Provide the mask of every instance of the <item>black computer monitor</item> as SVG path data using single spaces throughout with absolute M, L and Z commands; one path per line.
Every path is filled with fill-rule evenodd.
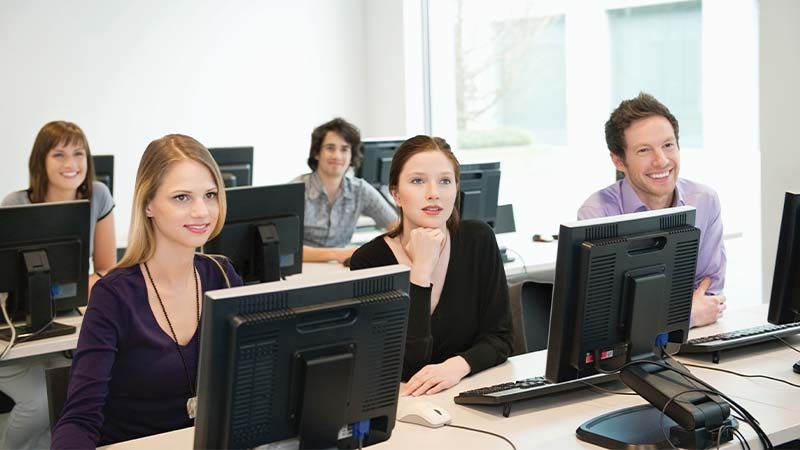
M 0 293 L 8 294 L 6 308 L 12 320 L 25 320 L 25 326 L 16 328 L 17 340 L 30 340 L 75 332 L 74 327 L 52 322 L 56 312 L 87 305 L 89 250 L 89 202 L 85 199 L 80 201 L 45 203 L 29 205 L 0 207 Z M 8 328 L 0 331 L 0 338 L 9 340 L 11 333 Z
M 113 197 L 114 171 L 114 155 L 92 155 L 95 174 L 95 178 L 106 185 Z
M 465 164 L 460 165 L 460 192 L 456 204 L 461 218 L 486 221 L 493 229 L 497 219 L 500 173 L 500 162 L 489 162 L 487 163 Z M 405 141 L 401 139 L 366 139 L 363 143 L 363 160 L 357 175 L 377 188 L 393 206 L 394 202 L 388 190 L 391 161 L 397 148 Z
M 396 150 L 404 141 L 404 139 L 390 138 L 374 138 L 362 140 L 362 144 L 363 156 L 361 165 L 355 172 L 356 176 L 361 178 L 377 189 L 390 205 L 396 207 L 395 202 L 389 190 L 389 173 L 392 159 Z
M 252 185 L 253 157 L 254 147 L 222 147 L 220 148 L 209 148 L 210 153 L 217 163 L 223 178 L 225 187 L 235 187 L 248 186 Z
M 684 343 L 688 335 L 700 230 L 694 227 L 696 209 L 688 206 L 574 222 L 560 226 L 555 281 L 548 342 L 546 378 L 554 382 L 574 380 L 600 372 L 618 372 L 621 380 L 653 405 L 612 412 L 584 424 L 577 431 L 579 439 L 606 447 L 626 448 L 628 444 L 641 444 L 654 435 L 658 445 L 665 445 L 661 422 L 668 426 L 676 445 L 692 445 L 690 441 L 713 433 L 729 420 L 730 406 L 698 384 L 664 366 L 689 372 L 676 361 L 665 359 L 662 351 L 667 341 Z M 690 389 L 701 390 L 673 398 L 677 394 Z M 640 431 L 650 433 L 646 438 L 636 434 Z
M 800 194 L 786 192 L 785 197 L 774 270 L 768 316 L 768 321 L 777 325 L 800 322 Z
M 501 171 L 499 162 L 489 162 L 487 163 L 465 164 L 460 165 L 459 196 L 457 205 L 461 219 L 482 220 L 494 228 L 497 219 L 499 188 Z
M 310 277 L 209 292 L 204 295 L 199 359 L 197 412 L 194 443 L 195 448 L 251 448 L 264 444 L 296 438 L 300 440 L 300 448 L 358 448 L 351 435 L 354 423 L 369 429 L 364 444 L 369 445 L 389 439 L 394 426 L 407 327 L 409 275 L 408 268 L 398 265 L 316 277 Z
M 355 174 L 377 188 L 389 185 L 389 171 L 395 150 L 406 140 L 393 138 L 391 139 L 366 139 L 362 141 L 363 149 L 363 157 L 361 165 Z
M 234 266 L 246 283 L 257 283 L 277 280 L 287 275 L 300 273 L 302 268 L 302 258 L 305 185 L 300 182 L 280 185 L 251 187 L 226 188 L 227 206 L 226 221 L 221 233 L 204 246 L 204 253 L 221 254 L 230 258 Z

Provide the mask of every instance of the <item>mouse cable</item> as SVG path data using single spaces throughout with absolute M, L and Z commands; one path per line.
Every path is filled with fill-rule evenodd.
M 796 384 L 782 379 L 770 376 L 759 374 L 746 374 L 726 369 L 721 368 L 689 363 L 681 361 L 681 363 L 685 366 L 704 369 L 716 371 L 730 374 L 745 378 L 762 378 L 773 381 L 779 382 L 795 387 L 800 388 L 800 384 Z
M 776 337 L 777 341 L 778 340 L 786 346 L 796 352 L 800 353 L 800 350 L 796 347 L 791 344 L 790 345 L 787 341 L 780 337 Z
M 512 448 L 512 449 L 517 450 L 517 449 L 513 442 L 504 436 L 496 433 L 480 429 L 463 426 L 450 424 L 445 425 L 449 427 L 462 429 L 475 432 L 487 434 L 501 439 L 508 443 Z

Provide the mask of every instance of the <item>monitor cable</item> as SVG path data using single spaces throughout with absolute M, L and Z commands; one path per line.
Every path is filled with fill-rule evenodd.
M 760 374 L 746 374 L 730 370 L 714 367 L 697 364 L 687 363 L 683 361 L 679 361 L 685 366 L 710 370 L 726 373 L 745 378 L 761 378 L 777 382 L 780 382 L 789 385 L 793 387 L 800 388 L 800 384 L 793 383 L 789 381 L 774 377 Z
M 489 431 L 460 425 L 446 424 L 447 427 L 462 429 L 475 432 L 490 435 L 499 438 L 503 440 L 509 444 L 513 450 L 517 450 L 515 444 L 509 439 L 502 435 Z
M 365 419 L 351 424 L 352 432 L 352 437 L 357 441 L 358 450 L 363 450 L 364 439 L 369 433 L 371 419 Z
M 9 326 L 11 333 L 11 337 L 8 343 L 0 356 L 0 360 L 5 359 L 8 353 L 15 343 L 17 334 L 16 329 L 8 314 L 7 309 L 7 302 L 9 294 L 5 292 L 0 293 L 0 307 L 2 310 L 3 315 L 6 322 Z
M 41 327 L 41 328 L 34 332 L 19 339 L 18 343 L 20 343 L 35 339 L 36 337 L 37 336 L 46 330 L 54 323 L 55 319 L 54 317 L 51 317 L 50 321 Z
M 676 394 L 670 397 L 661 410 L 660 423 L 660 427 L 665 439 L 673 449 L 678 449 L 669 437 L 667 433 L 667 429 L 664 426 L 664 418 L 667 416 L 666 411 L 669 405 L 674 402 L 677 402 L 677 398 L 684 394 L 698 392 L 713 395 L 718 395 L 717 391 L 705 389 L 687 389 Z M 734 426 L 724 424 L 716 430 L 716 438 L 715 442 L 717 450 L 721 447 L 723 434 L 727 429 L 731 430 L 732 436 L 735 436 L 744 450 L 749 450 L 750 448 L 741 434 L 737 435 L 733 432 L 738 432 L 738 429 Z M 739 418 L 734 415 L 733 417 L 741 421 L 748 423 L 746 420 Z
M 626 395 L 636 396 L 640 395 L 631 391 L 624 391 L 614 390 L 602 388 L 583 379 L 578 379 L 579 382 L 586 385 L 589 389 L 597 392 L 605 394 L 620 395 Z
M 18 343 L 20 343 L 35 339 L 40 334 L 49 328 L 55 321 L 56 312 L 55 299 L 51 298 L 51 302 L 50 306 L 51 308 L 50 319 L 47 323 L 37 330 L 19 339 Z

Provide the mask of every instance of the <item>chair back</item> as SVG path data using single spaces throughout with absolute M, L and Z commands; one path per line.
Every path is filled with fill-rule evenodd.
M 66 400 L 68 387 L 70 370 L 71 366 L 66 365 L 62 366 L 50 367 L 45 369 L 46 386 L 48 398 L 48 405 L 50 421 L 50 429 L 53 430 L 60 416 L 61 411 Z

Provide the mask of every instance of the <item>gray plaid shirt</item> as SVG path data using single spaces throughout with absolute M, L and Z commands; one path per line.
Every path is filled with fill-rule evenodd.
M 293 182 L 303 182 L 306 188 L 305 193 L 304 245 L 316 247 L 343 247 L 349 244 L 356 227 L 357 221 L 361 215 L 365 215 L 373 219 L 378 227 L 385 228 L 397 219 L 396 212 L 373 186 L 359 178 L 347 176 L 343 179 L 340 191 L 332 205 L 330 203 L 319 176 L 315 171 L 295 178 Z

